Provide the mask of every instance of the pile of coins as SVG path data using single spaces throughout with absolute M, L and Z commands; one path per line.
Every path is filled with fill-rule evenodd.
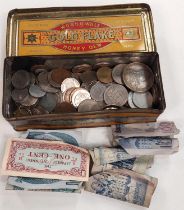
M 21 70 L 16 71 L 12 76 L 12 83 L 13 89 L 11 93 L 11 96 L 17 107 L 17 109 L 13 115 L 18 116 L 44 114 L 52 113 L 83 112 L 97 111 L 104 110 L 121 109 L 126 107 L 133 108 L 151 108 L 154 101 L 154 98 L 150 91 L 154 83 L 154 76 L 151 68 L 143 63 L 138 62 L 134 62 L 127 64 L 118 64 L 112 67 L 110 63 L 106 62 L 101 62 L 92 67 L 89 63 L 77 65 L 70 69 L 66 69 L 62 67 L 58 68 L 50 69 L 45 65 L 35 65 L 31 67 L 29 71 Z

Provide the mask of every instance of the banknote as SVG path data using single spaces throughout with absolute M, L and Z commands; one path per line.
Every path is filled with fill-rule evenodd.
M 132 137 L 126 138 L 120 137 L 116 137 L 116 141 L 128 154 L 135 155 L 148 155 L 167 154 L 171 154 L 177 152 L 179 148 L 179 143 L 178 139 L 174 138 L 162 137 Z
M 90 159 L 88 151 L 85 149 L 61 142 L 57 141 L 30 140 L 17 138 L 12 138 L 7 142 L 6 149 L 3 161 L 2 169 L 1 173 L 4 175 L 41 178 L 69 180 L 84 181 L 88 180 L 89 172 L 89 159 Z
M 147 136 L 151 137 L 154 136 L 171 136 L 175 135 L 179 133 L 179 129 L 177 129 L 175 123 L 171 121 L 166 121 L 164 122 L 143 123 L 125 124 L 111 125 L 113 136 L 120 136 L 128 138 L 128 137 Z
M 100 147 L 98 148 L 94 148 L 93 151 L 91 149 L 90 154 L 92 154 L 92 158 L 95 165 L 103 165 L 109 163 L 117 162 L 118 161 L 130 159 L 136 157 L 133 155 L 131 155 L 126 152 L 123 148 L 112 148 L 104 147 Z
M 81 193 L 83 189 L 84 188 L 78 189 L 62 189 L 64 188 L 60 189 L 26 189 L 19 187 L 8 184 L 7 183 L 5 188 L 6 190 L 10 190 L 25 191 L 34 191 L 49 192 L 57 192 L 72 193 Z
M 7 183 L 14 186 L 26 189 L 80 189 L 82 185 L 82 182 L 76 181 L 67 181 L 63 180 L 47 179 L 36 178 L 26 177 L 9 177 Z
M 94 175 L 89 178 L 88 182 L 85 183 L 85 190 L 94 193 L 112 198 L 117 199 L 135 204 L 146 207 L 149 207 L 151 199 L 157 185 L 157 178 L 155 178 L 145 175 L 126 169 L 113 169 L 108 171 L 107 171 Z
M 91 172 L 92 175 L 105 171 L 116 168 L 124 168 L 135 171 L 141 173 L 145 173 L 146 170 L 152 166 L 154 158 L 154 156 L 139 156 L 141 157 L 131 158 L 133 159 L 122 160 L 117 162 L 101 165 L 96 166 L 95 163 L 92 167 Z

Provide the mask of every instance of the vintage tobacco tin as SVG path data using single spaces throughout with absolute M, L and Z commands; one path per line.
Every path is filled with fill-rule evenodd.
M 127 4 L 123 5 L 92 7 L 51 8 L 37 9 L 18 9 L 10 11 L 8 18 L 7 39 L 7 57 L 4 64 L 3 112 L 3 115 L 17 131 L 26 130 L 30 128 L 40 128 L 51 129 L 68 128 L 87 127 L 108 126 L 114 124 L 123 123 L 146 122 L 155 121 L 165 108 L 165 101 L 161 76 L 158 53 L 156 51 L 152 17 L 150 7 L 146 4 Z M 11 97 L 12 87 L 11 78 L 14 73 L 21 69 L 31 72 L 31 67 L 34 65 L 42 66 L 47 61 L 52 61 L 64 68 L 69 66 L 71 69 L 78 65 L 85 64 L 89 64 L 92 66 L 97 66 L 101 63 L 113 66 L 123 62 L 127 63 L 135 61 L 147 64 L 152 70 L 155 78 L 154 82 L 153 89 L 157 91 L 155 101 L 152 108 L 146 109 L 136 108 L 132 109 L 125 106 L 123 109 L 105 109 L 102 111 L 59 113 L 55 113 L 35 115 L 14 115 L 16 112 L 16 105 Z

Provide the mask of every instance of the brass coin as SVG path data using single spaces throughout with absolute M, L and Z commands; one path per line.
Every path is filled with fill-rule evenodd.
M 55 107 L 54 112 L 55 113 L 65 113 L 76 112 L 76 111 L 75 107 L 71 104 L 66 102 L 64 102 L 59 104 Z
M 60 87 L 62 83 L 66 78 L 71 77 L 71 72 L 67 70 L 62 68 L 63 69 L 57 68 L 59 69 L 55 69 L 51 71 L 50 77 L 52 81 L 53 81 L 55 85 L 52 86 L 59 87 Z
M 12 98 L 15 102 L 20 102 L 27 98 L 28 96 L 29 98 L 29 93 L 27 88 L 23 89 L 14 89 L 11 94 Z
M 103 102 L 98 102 L 92 99 L 87 99 L 83 101 L 79 104 L 78 108 L 78 112 L 83 112 L 98 111 L 103 110 L 104 104 Z
M 154 81 L 154 76 L 152 71 L 149 66 L 146 65 L 142 63 L 134 62 L 135 63 L 128 64 L 125 68 L 123 72 L 123 80 L 126 86 L 130 89 L 135 92 L 145 92 L 150 89 L 153 85 Z
M 97 72 L 97 76 L 98 80 L 102 82 L 103 83 L 111 83 L 112 81 L 112 72 L 111 68 L 107 67 L 103 67 L 99 68 Z
M 92 66 L 88 64 L 82 64 L 75 66 L 72 70 L 73 73 L 82 73 L 87 71 L 91 71 L 92 70 Z
M 122 74 L 124 69 L 126 65 L 127 64 L 119 64 L 115 66 L 112 71 L 112 77 L 115 82 L 119 84 L 124 84 L 123 80 L 122 79 Z
M 153 103 L 153 98 L 150 92 L 146 91 L 148 92 L 140 93 L 138 93 L 134 92 L 133 95 L 133 102 L 137 107 L 142 108 L 151 108 Z
M 87 71 L 85 72 L 80 75 L 80 80 L 84 83 L 89 83 L 89 82 L 97 80 L 96 73 L 95 71 Z
M 104 99 L 104 93 L 107 87 L 105 87 L 107 86 L 101 83 L 102 82 L 97 82 L 96 84 L 92 86 L 90 92 L 91 98 L 97 101 L 103 101 Z
M 13 74 L 12 79 L 12 85 L 17 89 L 23 89 L 27 87 L 30 83 L 30 81 L 31 81 L 29 72 L 28 72 L 24 70 L 19 70 Z

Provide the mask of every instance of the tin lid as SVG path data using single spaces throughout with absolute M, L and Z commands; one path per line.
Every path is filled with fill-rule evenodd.
M 126 52 L 147 52 L 156 51 L 152 17 L 151 10 L 148 4 L 127 4 L 123 5 L 117 5 L 93 7 L 75 7 L 53 8 L 27 9 L 17 9 L 10 11 L 8 16 L 7 39 L 7 56 L 43 55 L 52 55 L 90 53 Z

